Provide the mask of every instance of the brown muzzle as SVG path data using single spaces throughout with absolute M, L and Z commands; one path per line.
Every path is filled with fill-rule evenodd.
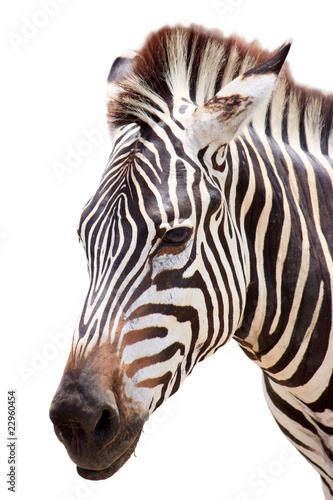
M 134 450 L 141 433 L 143 422 L 141 418 L 133 412 L 133 407 L 130 412 L 121 401 L 121 395 L 116 393 L 107 377 L 88 370 L 66 370 L 50 407 L 50 416 L 56 435 L 64 445 L 70 457 L 77 465 L 78 473 L 87 479 L 105 479 L 115 473 L 127 460 Z

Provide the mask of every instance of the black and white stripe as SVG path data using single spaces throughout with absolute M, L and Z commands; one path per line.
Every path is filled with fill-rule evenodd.
M 117 59 L 108 84 L 110 126 L 114 136 L 114 148 L 98 189 L 83 210 L 79 230 L 88 258 L 91 283 L 73 343 L 73 364 L 99 346 L 109 342 L 118 360 L 126 396 L 139 403 L 149 414 L 176 390 L 194 366 L 233 337 L 248 356 L 263 370 L 265 393 L 269 407 L 283 432 L 320 473 L 323 479 L 326 499 L 333 499 L 333 301 L 332 297 L 333 263 L 333 138 L 332 129 L 333 99 L 297 87 L 284 69 L 272 95 L 273 87 L 289 48 L 286 44 L 274 55 L 267 54 L 254 45 L 249 46 L 234 38 L 230 39 L 192 27 L 164 29 L 150 37 L 142 51 L 123 58 L 125 71 L 121 72 L 121 59 Z

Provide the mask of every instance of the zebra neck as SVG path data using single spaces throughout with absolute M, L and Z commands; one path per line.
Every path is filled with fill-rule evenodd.
M 240 230 L 248 257 L 250 275 L 242 324 L 234 336 L 248 356 L 277 380 L 300 385 L 314 373 L 323 360 L 332 330 L 332 316 L 333 234 L 329 223 L 333 209 L 333 162 L 320 152 L 311 153 L 301 148 L 294 148 L 289 144 L 267 135 L 260 136 L 253 127 L 248 127 L 244 134 L 231 149 L 233 160 L 238 155 L 240 187 L 237 200 Z M 318 360 L 310 362 L 309 350 L 318 350 Z M 296 355 L 297 363 L 289 367 L 292 355 Z

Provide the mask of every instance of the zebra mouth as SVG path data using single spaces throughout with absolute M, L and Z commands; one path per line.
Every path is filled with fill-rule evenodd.
M 81 468 L 82 467 L 77 466 L 77 471 L 79 475 L 85 479 L 92 480 L 97 480 L 95 481 L 106 479 L 110 477 L 118 471 L 125 463 L 130 457 L 134 451 L 138 441 L 141 433 L 140 432 L 134 441 L 124 453 L 110 465 L 103 469 L 98 470 Z

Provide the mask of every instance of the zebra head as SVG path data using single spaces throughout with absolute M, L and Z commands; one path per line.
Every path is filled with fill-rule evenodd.
M 115 473 L 134 451 L 144 423 L 152 412 L 168 397 L 173 394 L 198 362 L 207 357 L 231 338 L 242 322 L 249 279 L 249 259 L 239 207 L 238 177 L 239 167 L 231 147 L 256 110 L 268 102 L 289 47 L 285 45 L 271 58 L 236 77 L 214 94 L 223 61 L 220 45 L 211 46 L 211 53 L 197 41 L 195 46 L 180 47 L 175 38 L 184 39 L 184 31 L 163 31 L 155 35 L 155 45 L 117 59 L 111 69 L 108 84 L 108 112 L 114 147 L 99 187 L 83 210 L 78 231 L 87 255 L 90 277 L 90 287 L 74 337 L 71 351 L 62 380 L 52 403 L 50 414 L 57 436 L 64 444 L 80 475 L 89 479 L 104 479 Z M 195 67 L 194 52 L 201 50 L 201 64 Z M 161 40 L 169 36 L 167 49 Z

